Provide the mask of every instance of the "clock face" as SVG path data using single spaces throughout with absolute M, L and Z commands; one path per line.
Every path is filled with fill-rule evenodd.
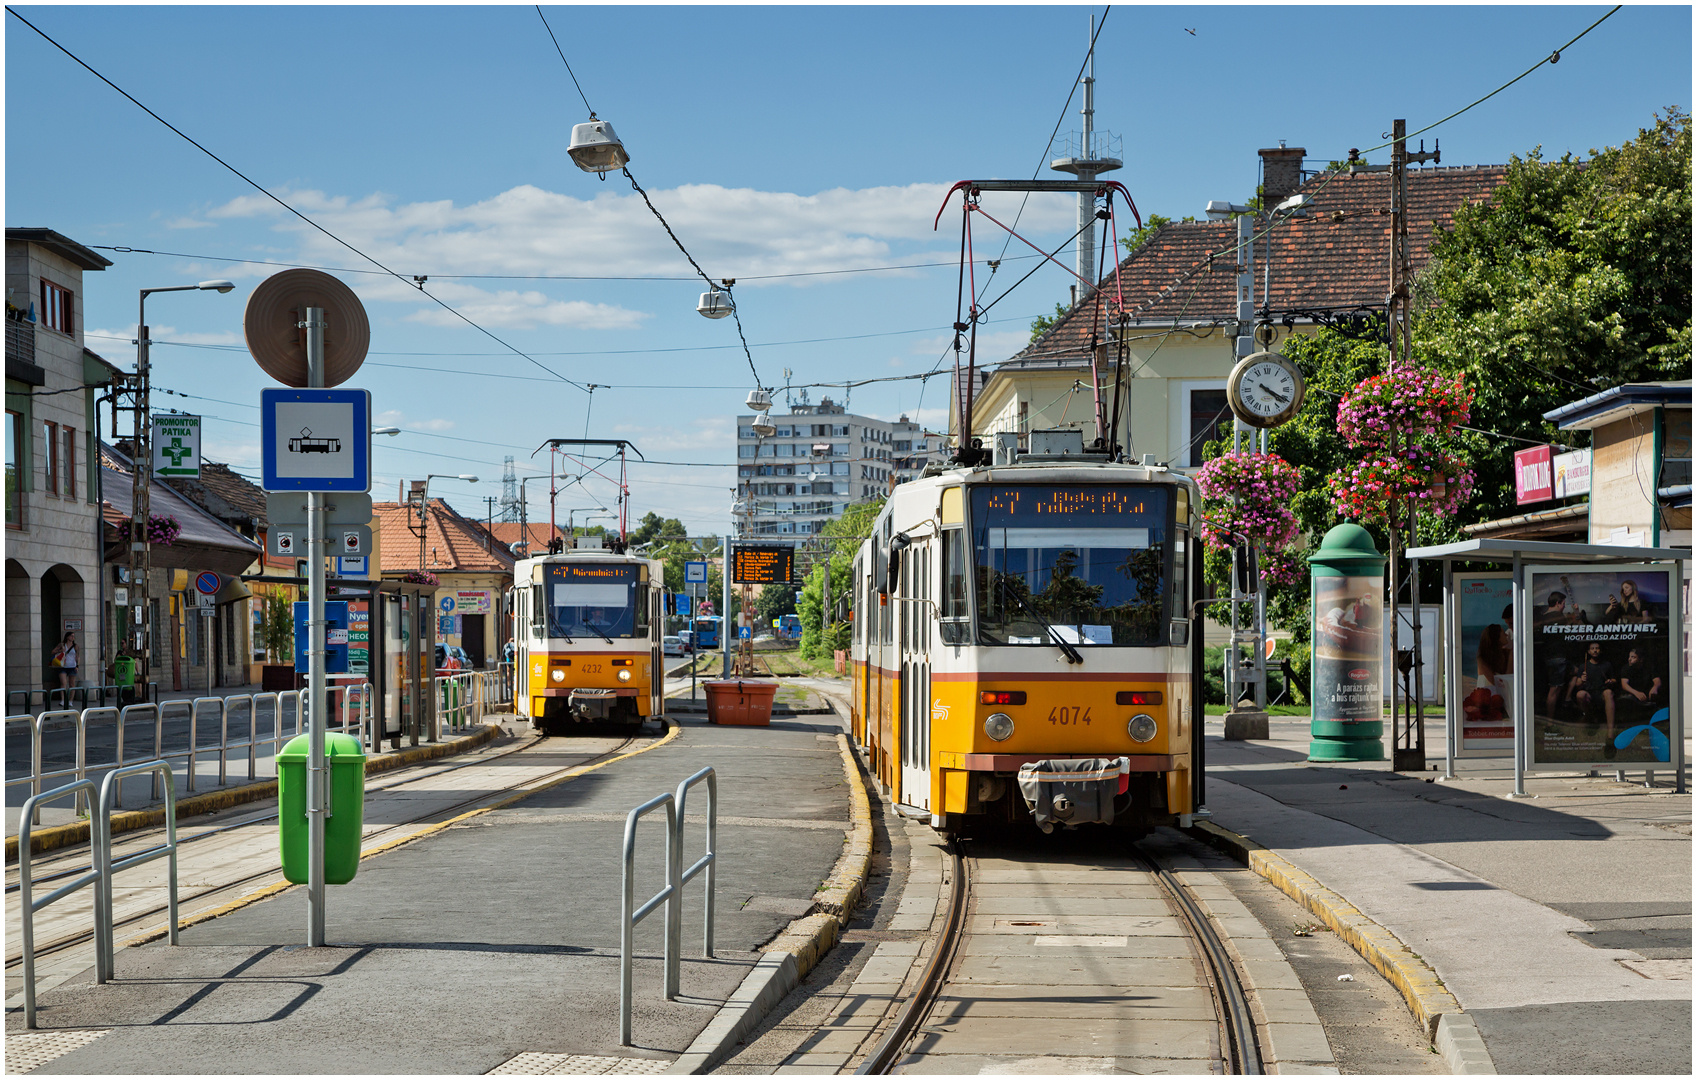
M 1288 409 L 1296 398 L 1296 382 L 1290 371 L 1282 365 L 1265 361 L 1250 366 L 1239 381 L 1238 390 L 1240 401 L 1249 412 L 1262 417 L 1272 417 Z
M 1275 353 L 1259 353 L 1246 358 L 1234 371 L 1231 384 L 1231 409 L 1241 421 L 1255 427 L 1267 428 L 1279 425 L 1294 416 L 1303 399 L 1305 389 L 1299 372 L 1287 361 Z

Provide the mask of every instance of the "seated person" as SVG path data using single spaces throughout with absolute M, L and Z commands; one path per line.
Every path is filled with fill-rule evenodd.
M 1627 663 L 1620 674 L 1618 682 L 1619 692 L 1617 696 L 1619 701 L 1647 714 L 1653 712 L 1664 704 L 1664 690 L 1662 678 L 1654 672 L 1648 661 L 1646 650 L 1637 645 L 1629 650 Z
M 1586 721 L 1588 731 L 1594 731 L 1597 726 L 1595 707 L 1598 702 L 1602 703 L 1607 724 L 1608 735 L 1611 745 L 1615 726 L 1615 688 L 1618 684 L 1611 664 L 1602 659 L 1602 646 L 1600 642 L 1590 642 L 1587 647 L 1585 662 L 1568 682 L 1568 698 L 1578 705 Z

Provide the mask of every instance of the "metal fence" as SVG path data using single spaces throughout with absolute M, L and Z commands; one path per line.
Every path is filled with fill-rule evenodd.
M 33 894 L 31 851 L 31 819 L 41 803 L 73 796 L 81 803 L 85 794 L 95 792 L 95 781 L 81 778 L 51 791 L 34 794 L 24 804 L 19 837 L 19 884 L 26 1029 L 36 1028 L 34 913 L 86 886 L 94 886 L 93 922 L 97 983 L 107 983 L 114 973 L 114 906 L 112 880 L 116 872 L 162 858 L 169 858 L 167 885 L 168 940 L 173 946 L 179 942 L 178 895 L 178 852 L 175 787 L 171 765 L 163 759 L 127 765 L 108 774 L 100 786 L 92 825 L 91 870 L 37 900 Z M 166 841 L 113 862 L 110 817 L 123 778 L 147 772 L 162 778 L 166 791 Z
M 207 697 L 135 704 L 121 708 L 101 706 L 77 710 L 51 710 L 35 715 L 7 716 L 5 722 L 28 724 L 31 742 L 29 775 L 6 779 L 5 787 L 27 786 L 33 797 L 41 794 L 47 781 L 68 777 L 84 781 L 91 769 L 124 768 L 126 759 L 126 734 L 136 722 L 152 721 L 152 760 L 183 762 L 185 790 L 197 790 L 196 764 L 215 754 L 220 787 L 228 782 L 229 759 L 245 751 L 248 781 L 256 780 L 258 750 L 267 747 L 273 759 L 285 740 L 302 733 L 310 716 L 306 690 L 233 695 L 227 698 Z M 353 734 L 366 746 L 382 734 L 373 730 L 373 692 L 369 683 L 336 685 L 329 688 L 331 717 L 327 730 Z M 47 725 L 66 720 L 75 726 L 74 762 L 61 768 L 44 769 L 43 753 Z M 114 724 L 114 760 L 91 763 L 88 759 L 88 733 L 91 723 Z M 187 746 L 166 749 L 166 718 L 187 714 Z M 231 714 L 246 714 L 246 739 L 230 741 Z M 216 724 L 218 742 L 201 746 L 202 724 Z M 74 811 L 82 815 L 89 808 L 81 790 L 65 794 L 75 798 Z M 160 776 L 154 772 L 150 798 L 160 798 Z M 270 715 L 269 733 L 263 733 L 262 717 L 266 704 Z M 42 799 L 33 808 L 32 824 L 39 825 Z M 117 806 L 123 806 L 121 788 L 114 795 Z

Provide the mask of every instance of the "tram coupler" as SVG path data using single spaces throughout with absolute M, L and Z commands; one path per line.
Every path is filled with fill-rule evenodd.
M 1050 759 L 1024 763 L 1018 773 L 1019 790 L 1038 827 L 1045 833 L 1052 832 L 1056 824 L 1068 827 L 1092 823 L 1113 824 L 1115 798 L 1128 790 L 1130 766 L 1129 757 Z

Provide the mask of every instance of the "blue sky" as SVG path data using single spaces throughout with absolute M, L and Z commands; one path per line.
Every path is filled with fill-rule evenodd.
M 155 404 L 203 414 L 206 455 L 257 476 L 260 372 L 241 346 L 242 304 L 275 263 L 332 268 L 362 296 L 372 320 L 371 356 L 354 380 L 402 435 L 376 440 L 374 497 L 427 473 L 477 473 L 480 484 L 435 480 L 431 492 L 481 517 L 510 453 L 520 474 L 547 473 L 547 454 L 529 455 L 549 437 L 628 438 L 653 461 L 717 463 L 722 467 L 632 466 L 631 520 L 655 509 L 704 534 L 728 527 L 735 417 L 753 380 L 732 323 L 695 314 L 700 282 L 623 177 L 581 173 L 564 152 L 585 108 L 533 7 L 20 7 L 21 13 L 113 82 L 314 221 L 405 276 L 428 275 L 430 291 L 538 363 L 520 357 L 286 213 L 9 16 L 6 22 L 6 224 L 51 227 L 85 244 L 179 254 L 105 253 L 116 265 L 87 277 L 83 304 L 90 348 L 128 367 L 137 289 L 229 276 L 236 292 L 167 295 L 150 300 L 156 386 L 199 397 L 159 395 Z M 952 181 L 1030 175 L 1048 161 L 1050 132 L 1079 130 L 1079 97 L 1066 106 L 1099 7 L 544 7 L 585 94 L 630 149 L 632 172 L 709 275 L 736 278 L 739 311 L 763 384 L 804 384 L 925 374 L 943 359 L 955 311 L 958 229 L 930 223 Z M 1245 199 L 1257 184 L 1260 146 L 1304 146 L 1312 166 L 1382 142 L 1395 117 L 1417 130 L 1503 85 L 1609 10 L 1608 7 L 1114 7 L 1097 42 L 1096 126 L 1118 138 L 1124 182 L 1143 214 L 1196 215 L 1209 199 Z M 1435 131 L 1446 165 L 1500 163 L 1541 145 L 1547 157 L 1623 142 L 1666 106 L 1691 107 L 1691 8 L 1626 6 L 1549 65 Z M 980 335 L 980 359 L 1004 359 L 1026 341 L 1030 319 L 1066 297 L 1068 275 L 1048 267 L 998 304 Z M 946 378 L 855 387 L 850 411 L 943 424 Z M 1053 247 L 1072 233 L 1073 205 L 1052 195 L 1026 204 L 1020 231 Z M 614 505 L 612 485 L 591 476 L 559 506 Z M 987 295 L 996 296 L 1032 263 L 1010 258 Z M 546 482 L 528 484 L 533 520 L 546 516 Z M 979 229 L 979 257 L 1000 255 L 1003 240 Z M 984 205 L 1010 221 L 1018 195 Z M 577 382 L 602 384 L 590 397 L 537 365 Z

